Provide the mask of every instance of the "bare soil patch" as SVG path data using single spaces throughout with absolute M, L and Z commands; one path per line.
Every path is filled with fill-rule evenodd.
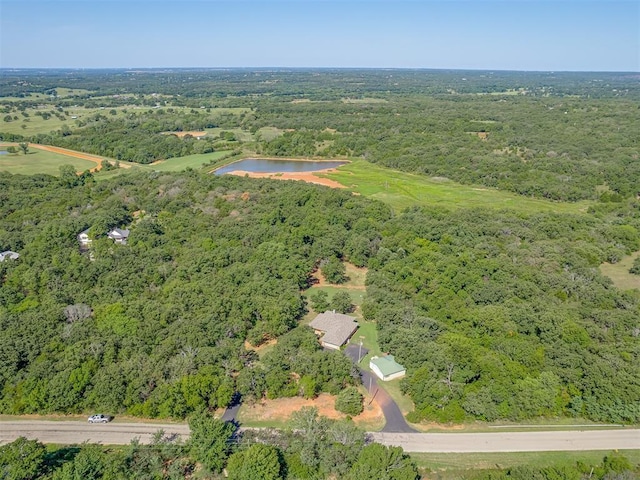
M 258 346 L 254 346 L 250 343 L 247 341 L 244 342 L 245 349 L 248 350 L 252 350 L 258 353 L 259 353 L 264 350 L 276 345 L 277 343 L 277 339 L 272 339 L 266 342 L 265 342 Z
M 208 134 L 204 131 L 182 131 L 180 132 L 164 132 L 164 134 L 169 135 L 174 135 L 180 138 L 182 138 L 187 135 L 189 135 L 195 137 L 202 137 Z
M 333 180 L 316 176 L 313 174 L 319 172 L 295 172 L 273 173 L 258 173 L 238 170 L 231 172 L 228 173 L 232 175 L 243 176 L 248 176 L 252 178 L 267 178 L 279 180 L 298 180 L 310 183 L 327 186 L 333 188 L 346 188 L 345 186 Z M 327 173 L 335 172 L 335 169 L 327 169 L 320 172 Z
M 241 412 L 241 420 L 245 422 L 273 422 L 283 423 L 288 421 L 292 413 L 299 410 L 303 407 L 314 407 L 318 409 L 318 414 L 331 419 L 343 419 L 347 416 L 339 412 L 335 409 L 335 396 L 327 394 L 320 394 L 316 399 L 306 399 L 299 397 L 264 400 L 253 405 L 243 405 Z M 384 417 L 382 411 L 377 402 L 372 402 L 369 406 L 367 397 L 365 397 L 365 408 L 362 414 L 352 418 L 355 424 L 365 426 L 370 429 L 372 425 L 378 425 L 382 426 L 384 423 Z

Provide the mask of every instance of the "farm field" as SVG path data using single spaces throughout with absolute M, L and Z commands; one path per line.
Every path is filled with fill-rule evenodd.
M 461 208 L 484 207 L 499 209 L 507 208 L 530 213 L 534 212 L 551 211 L 565 213 L 578 213 L 586 210 L 588 202 L 567 203 L 528 198 L 506 192 L 488 188 L 463 185 L 447 180 L 441 181 L 422 176 L 389 169 L 360 160 L 356 160 L 340 167 L 334 173 L 318 174 L 316 175 L 336 180 L 358 194 L 377 199 L 389 204 L 397 211 L 414 206 L 443 206 L 449 208 Z
M 77 171 L 83 171 L 97 167 L 95 162 L 58 153 L 37 149 L 34 145 L 30 145 L 28 154 L 6 154 L 0 155 L 0 171 L 6 171 L 13 174 L 18 174 L 31 175 L 41 173 L 53 175 L 58 175 L 60 166 L 72 164 Z M 0 149 L 6 149 L 0 145 Z

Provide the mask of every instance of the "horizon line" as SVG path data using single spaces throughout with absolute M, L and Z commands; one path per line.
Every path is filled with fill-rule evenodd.
M 98 71 L 103 70 L 143 71 L 164 70 L 222 70 L 226 71 L 233 70 L 369 70 L 422 71 L 449 71 L 472 72 L 502 72 L 525 73 L 606 73 L 629 74 L 640 74 L 640 70 L 588 70 L 530 69 L 485 68 L 435 67 L 387 67 L 379 66 L 375 67 L 351 66 L 243 66 L 212 67 L 198 66 L 184 66 L 180 67 L 170 66 L 138 67 L 134 66 L 128 67 L 123 66 L 115 67 L 21 67 L 10 67 L 0 66 L 0 71 L 48 70 Z

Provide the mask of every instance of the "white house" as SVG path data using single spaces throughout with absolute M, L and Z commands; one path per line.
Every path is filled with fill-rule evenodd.
M 87 229 L 83 231 L 77 236 L 78 242 L 79 242 L 81 247 L 87 247 L 91 244 L 92 240 L 89 236 L 88 231 L 89 233 L 89 229 Z

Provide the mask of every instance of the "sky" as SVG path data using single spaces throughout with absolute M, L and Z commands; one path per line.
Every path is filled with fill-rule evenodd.
M 182 1 L 130 0 L 0 0 L 0 68 L 47 68 L 278 67 L 409 68 L 540 71 L 640 71 L 640 2 L 611 0 L 258 0 L 186 0 Z

